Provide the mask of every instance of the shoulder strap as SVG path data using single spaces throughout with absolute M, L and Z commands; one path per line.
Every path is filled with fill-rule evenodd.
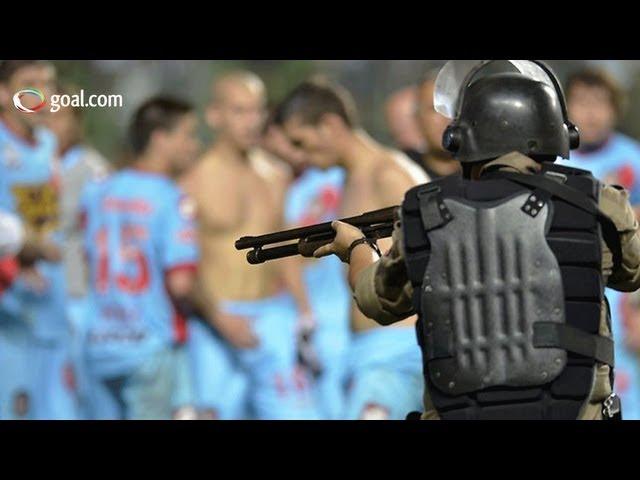
M 614 270 L 618 269 L 622 263 L 622 252 L 619 234 L 615 225 L 609 217 L 601 211 L 597 204 L 585 194 L 572 187 L 550 179 L 543 175 L 531 175 L 501 171 L 496 177 L 506 179 L 525 186 L 537 188 L 547 191 L 552 195 L 582 210 L 595 216 L 601 226 L 603 237 L 613 256 Z
M 614 366 L 614 345 L 613 340 L 607 337 L 596 334 L 591 334 L 570 325 L 564 324 L 541 322 L 536 322 L 534 326 L 533 342 L 535 347 L 539 348 L 548 347 L 559 347 L 571 352 L 584 356 L 594 358 L 598 361 L 607 365 Z

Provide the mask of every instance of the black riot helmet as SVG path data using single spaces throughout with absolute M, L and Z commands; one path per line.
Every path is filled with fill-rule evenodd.
M 434 98 L 435 109 L 452 120 L 443 136 L 443 147 L 463 164 L 485 161 L 515 151 L 534 158 L 543 158 L 553 160 L 558 157 L 569 158 L 569 151 L 579 146 L 578 128 L 569 122 L 564 95 L 560 84 L 551 69 L 541 62 L 534 60 L 508 60 L 511 71 L 485 74 L 490 66 L 495 67 L 496 60 L 474 61 L 455 61 L 447 62 L 437 77 Z

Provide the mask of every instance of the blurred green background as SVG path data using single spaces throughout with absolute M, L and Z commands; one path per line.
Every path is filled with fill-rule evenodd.
M 182 97 L 194 103 L 201 114 L 209 98 L 209 85 L 214 76 L 228 70 L 239 68 L 249 69 L 262 77 L 267 85 L 270 103 L 275 103 L 297 84 L 312 75 L 321 74 L 341 83 L 355 96 L 363 126 L 375 137 L 384 142 L 390 141 L 384 122 L 383 109 L 384 101 L 393 91 L 416 82 L 428 71 L 443 65 L 445 61 L 425 60 L 252 60 L 233 61 L 161 60 L 112 60 L 78 61 L 54 61 L 61 80 L 89 94 L 123 94 L 124 108 L 94 108 L 85 110 L 87 139 L 110 160 L 117 160 L 122 148 L 124 132 L 130 115 L 137 105 L 153 94 L 166 93 Z M 628 107 L 620 126 L 621 131 L 640 139 L 640 61 L 604 60 L 548 60 L 562 81 L 571 72 L 588 64 L 604 67 L 628 90 Z M 211 134 L 203 123 L 200 131 L 203 142 L 211 141 Z

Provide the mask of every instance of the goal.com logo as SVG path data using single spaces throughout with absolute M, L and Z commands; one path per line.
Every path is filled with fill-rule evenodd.
M 79 94 L 67 95 L 69 94 L 57 95 L 51 95 L 50 100 L 50 113 L 56 113 L 61 107 L 90 108 L 102 108 L 123 107 L 123 97 L 119 94 L 101 95 L 92 94 L 85 97 L 85 92 L 82 88 Z M 40 90 L 33 88 L 26 88 L 14 93 L 13 100 L 14 105 L 18 111 L 29 114 L 38 112 L 48 103 L 44 95 Z M 30 101 L 28 107 L 23 104 L 23 97 L 34 97 L 38 103 L 32 106 Z
M 27 88 L 19 91 L 14 94 L 13 99 L 14 106 L 20 111 L 24 113 L 34 113 L 38 111 L 44 107 L 46 103 L 45 95 L 39 90 L 31 88 Z M 40 103 L 30 108 L 27 107 L 22 104 L 22 98 L 26 96 L 34 96 L 39 99 Z

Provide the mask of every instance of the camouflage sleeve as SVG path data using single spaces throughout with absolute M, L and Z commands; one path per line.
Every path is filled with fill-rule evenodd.
M 402 232 L 397 223 L 393 235 L 393 243 L 391 248 L 380 260 L 366 268 L 359 276 L 356 284 L 354 297 L 359 308 L 364 315 L 375 320 L 382 325 L 388 325 L 407 318 L 415 313 L 411 302 L 413 290 L 411 284 L 408 279 L 402 251 Z
M 612 219 L 618 230 L 620 237 L 622 252 L 622 264 L 614 271 L 611 250 L 603 243 L 603 263 L 602 267 L 604 277 L 608 278 L 607 285 L 615 290 L 624 291 L 634 291 L 640 288 L 640 238 L 638 221 L 629 200 L 629 193 L 621 187 L 612 185 L 604 185 L 601 191 L 600 200 L 600 207 L 603 212 Z

